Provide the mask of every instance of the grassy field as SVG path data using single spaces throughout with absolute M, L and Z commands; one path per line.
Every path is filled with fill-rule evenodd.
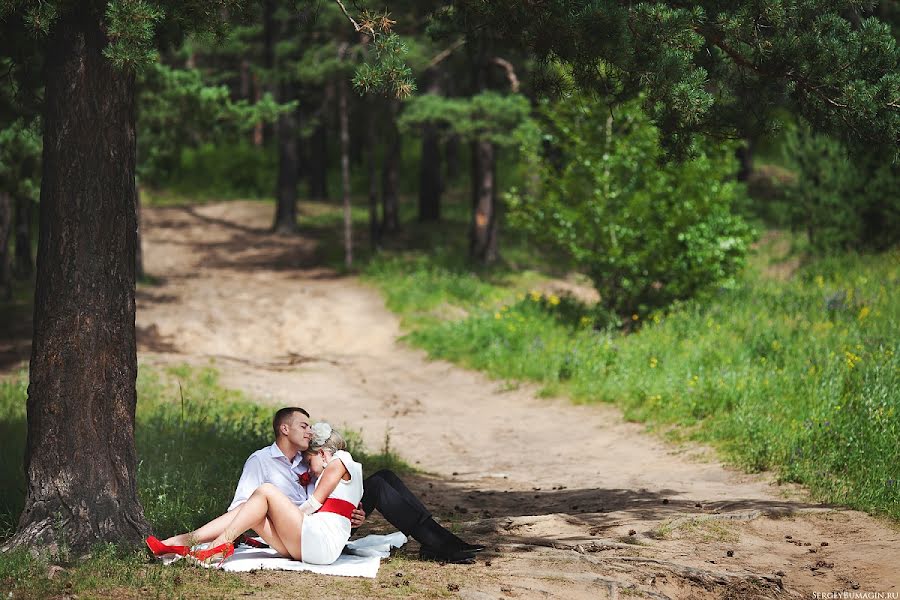
M 139 494 L 149 523 L 157 536 L 162 537 L 194 528 L 221 513 L 230 503 L 242 465 L 251 452 L 271 443 L 271 408 L 254 404 L 240 392 L 223 388 L 218 382 L 218 372 L 212 368 L 172 367 L 162 371 L 142 366 L 139 371 L 136 437 Z M 84 562 L 68 556 L 33 558 L 22 552 L 0 553 L 0 591 L 4 596 L 43 598 L 75 593 L 82 597 L 121 595 L 128 597 L 199 597 L 238 595 L 237 589 L 246 590 L 248 583 L 235 575 L 199 570 L 184 564 L 170 569 L 149 561 L 145 550 L 98 546 Z M 25 484 L 22 463 L 25 439 L 25 409 L 26 377 L 24 373 L 18 378 L 0 381 L 0 503 L 0 542 L 11 534 L 23 505 Z M 367 452 L 353 431 L 347 434 L 351 452 L 363 462 L 370 473 L 385 466 L 401 472 L 409 469 L 386 448 L 379 453 Z M 50 578 L 52 565 L 63 568 Z
M 900 520 L 900 301 L 900 251 L 874 256 L 847 256 L 808 263 L 786 281 L 764 275 L 774 252 L 763 245 L 736 290 L 724 291 L 709 305 L 686 303 L 666 312 L 632 316 L 628 328 L 596 328 L 593 309 L 577 300 L 527 289 L 542 278 L 534 273 L 501 269 L 488 276 L 447 262 L 439 253 L 409 251 L 384 254 L 367 264 L 365 273 L 384 293 L 389 307 L 401 315 L 408 330 L 407 340 L 437 357 L 482 370 L 500 379 L 540 382 L 546 395 L 567 395 L 578 402 L 612 402 L 621 407 L 628 419 L 647 423 L 675 437 L 712 443 L 731 461 L 750 471 L 774 470 L 782 480 L 804 483 L 819 500 L 843 504 Z

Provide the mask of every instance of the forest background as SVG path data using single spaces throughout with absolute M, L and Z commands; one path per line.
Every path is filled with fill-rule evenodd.
M 728 92 L 708 84 L 709 94 L 744 94 L 686 136 L 669 105 L 699 106 L 706 100 L 693 89 L 672 89 L 666 98 L 637 88 L 610 63 L 595 63 L 592 86 L 578 62 L 533 54 L 443 3 L 397 2 L 386 13 L 351 8 L 352 24 L 340 3 L 267 0 L 230 13 L 212 31 L 187 35 L 177 28 L 157 30 L 148 57 L 111 53 L 111 60 L 136 63 L 137 203 L 150 206 L 255 198 L 273 201 L 273 232 L 319 239 L 321 264 L 363 275 L 384 291 L 388 306 L 403 316 L 409 342 L 445 358 L 507 380 L 537 380 L 548 395 L 568 395 L 580 402 L 616 402 L 630 418 L 655 424 L 672 436 L 712 442 L 729 458 L 750 471 L 774 469 L 782 480 L 806 484 L 816 497 L 900 520 L 900 301 L 900 199 L 895 130 L 886 129 L 886 141 L 856 136 L 858 123 L 838 123 L 799 105 L 783 90 L 729 80 Z M 0 66 L 19 77 L 0 99 L 0 294 L 7 328 L 33 305 L 42 153 L 41 86 L 22 83 L 40 72 L 41 58 L 25 61 L 6 47 Z M 837 72 L 845 52 L 864 60 L 874 38 L 895 62 L 870 65 L 898 86 L 896 39 L 900 8 L 894 1 L 848 6 L 826 23 L 804 14 L 810 34 L 782 52 L 832 52 Z M 2 383 L 2 408 L 16 425 L 7 440 L 21 458 L 25 432 L 24 379 Z M 206 514 L 173 515 L 156 504 L 159 480 L 138 480 L 143 505 L 154 528 L 190 525 Z M 24 483 L 6 487 L 0 512 L 0 539 L 12 537 L 24 502 Z M 158 273 L 143 273 L 139 240 L 134 264 L 140 286 L 152 286 Z M 4 465 L 4 482 L 26 480 L 13 459 Z M 547 281 L 567 280 L 575 293 L 548 292 Z M 678 68 L 673 58 L 647 72 Z M 879 103 L 876 91 L 859 102 Z M 831 48 L 829 34 L 846 44 Z

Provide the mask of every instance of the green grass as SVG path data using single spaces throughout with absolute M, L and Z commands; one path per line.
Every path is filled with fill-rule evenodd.
M 594 310 L 571 298 L 522 291 L 523 279 L 511 275 L 491 276 L 449 265 L 441 253 L 390 252 L 369 262 L 364 273 L 384 292 L 389 307 L 400 314 L 409 332 L 407 340 L 435 356 L 486 372 L 499 379 L 540 381 L 546 395 L 568 395 L 578 402 L 612 402 L 621 407 L 628 419 L 647 423 L 676 437 L 715 444 L 727 459 L 750 471 L 774 469 L 782 480 L 803 483 L 821 500 L 846 505 L 900 520 L 900 299 L 900 251 L 874 256 L 848 256 L 809 263 L 786 282 L 762 276 L 766 256 L 756 256 L 737 290 L 723 291 L 709 304 L 685 303 L 664 314 L 634 315 L 630 331 L 595 328 Z
M 138 487 L 145 514 L 156 536 L 163 537 L 192 529 L 222 513 L 230 502 L 243 464 L 250 453 L 272 442 L 271 418 L 274 410 L 251 403 L 242 393 L 221 387 L 214 368 L 171 367 L 163 371 L 142 366 L 139 371 L 137 420 L 135 438 L 138 456 Z M 148 563 L 144 551 L 101 545 L 84 561 L 67 560 L 63 557 L 33 558 L 19 551 L 0 555 L 0 591 L 13 591 L 16 597 L 43 597 L 65 593 L 83 593 L 105 595 L 120 587 L 134 591 L 146 585 L 161 598 L 193 593 L 178 581 L 197 580 L 196 571 L 188 578 L 178 575 L 183 569 L 169 569 Z M 14 379 L 0 381 L 0 501 L 0 542 L 14 531 L 24 501 L 25 479 L 22 465 L 26 431 L 25 410 L 27 379 L 24 373 Z M 386 447 L 376 454 L 363 449 L 358 432 L 346 432 L 350 450 L 369 473 L 387 467 L 401 472 L 411 470 Z M 204 595 L 215 592 L 226 596 L 239 579 L 219 573 L 203 576 Z M 50 563 L 63 564 L 67 571 L 52 579 L 46 577 Z

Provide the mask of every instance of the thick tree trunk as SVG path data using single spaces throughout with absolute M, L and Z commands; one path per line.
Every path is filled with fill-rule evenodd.
M 346 81 L 341 80 L 338 85 L 339 117 L 341 152 L 341 173 L 344 219 L 345 266 L 349 268 L 353 264 L 352 241 L 352 224 L 351 201 L 350 172 L 350 144 L 348 94 Z M 341 58 L 346 51 L 346 45 L 341 49 Z
M 388 126 L 388 141 L 383 159 L 382 176 L 382 194 L 383 216 L 382 229 L 386 232 L 396 232 L 399 228 L 399 205 L 398 196 L 401 141 L 400 133 L 397 124 L 398 101 L 392 98 L 388 103 L 389 107 Z
M 33 273 L 32 240 L 32 223 L 34 204 L 33 200 L 26 196 L 16 196 L 15 201 L 15 261 L 13 271 L 14 276 L 18 279 L 30 279 Z
M 135 230 L 136 234 L 135 239 L 135 276 L 136 280 L 141 280 L 145 275 L 143 260 L 142 245 L 141 214 L 140 189 L 136 183 L 134 196 L 135 208 L 135 219 L 136 225 Z
M 470 229 L 470 259 L 486 264 L 493 263 L 499 258 L 498 249 L 498 210 L 496 194 L 496 150 L 493 144 L 487 141 L 482 140 L 472 143 L 472 178 L 473 208 Z
M 134 436 L 137 370 L 135 336 L 135 77 L 116 69 L 101 53 L 107 41 L 90 9 L 60 18 L 51 31 L 45 68 L 44 144 L 33 340 L 27 405 L 26 504 L 10 546 L 27 545 L 53 552 L 63 544 L 78 552 L 99 541 L 136 542 L 149 532 L 137 494 Z
M 441 169 L 440 143 L 437 128 L 433 125 L 426 125 L 423 132 L 421 157 L 420 162 L 420 178 L 418 216 L 419 221 L 440 221 L 441 196 L 443 191 L 443 183 Z
M 277 122 L 277 135 L 279 158 L 279 165 L 276 195 L 276 212 L 273 229 L 276 233 L 291 234 L 297 232 L 297 213 L 298 161 L 297 116 L 295 111 L 281 114 Z M 286 102 L 294 98 L 294 88 L 291 84 L 283 83 L 280 90 L 280 102 Z
M 11 195 L 9 193 L 0 191 L 0 299 L 10 299 L 12 289 L 11 280 L 11 265 L 9 249 L 10 234 L 12 229 L 13 217 L 13 204 Z
M 310 141 L 308 182 L 311 199 L 326 200 L 329 198 L 327 180 L 328 159 L 327 128 L 321 119 L 314 131 Z

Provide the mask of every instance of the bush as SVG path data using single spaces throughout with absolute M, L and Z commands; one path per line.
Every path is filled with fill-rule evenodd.
M 846 148 L 836 140 L 825 135 L 815 134 L 800 125 L 787 129 L 783 150 L 785 163 L 796 173 L 796 181 L 785 186 L 785 198 L 791 214 L 791 222 L 794 229 L 806 233 L 811 248 L 820 255 L 849 250 L 885 250 L 900 240 L 900 195 L 896 191 L 900 186 L 900 166 L 887 158 L 858 151 L 855 156 L 850 156 Z
M 168 183 L 177 191 L 185 194 L 200 193 L 211 195 L 229 197 L 271 197 L 274 193 L 277 174 L 277 162 L 274 149 L 257 147 L 245 142 L 237 142 L 232 145 L 224 144 L 204 144 L 196 148 L 186 148 L 182 150 L 180 165 Z
M 734 283 L 733 276 L 743 264 L 751 229 L 731 211 L 732 204 L 744 191 L 734 179 L 736 166 L 730 146 L 706 146 L 694 159 L 681 163 L 665 163 L 656 130 L 634 104 L 620 108 L 613 119 L 607 107 L 575 96 L 554 104 L 546 103 L 542 107 L 544 147 L 540 153 L 532 153 L 530 169 L 536 179 L 534 189 L 523 192 L 513 189 L 507 196 L 512 221 L 542 241 L 563 251 L 591 278 L 601 296 L 601 306 L 620 315 L 642 313 Z

